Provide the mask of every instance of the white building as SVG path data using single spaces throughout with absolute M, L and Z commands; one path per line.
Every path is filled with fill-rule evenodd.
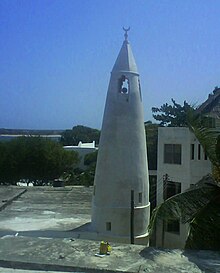
M 142 98 L 138 73 L 136 64 L 127 37 L 127 30 L 124 41 L 112 71 L 107 96 L 99 146 L 99 150 L 95 177 L 92 210 L 92 229 L 102 239 L 120 242 L 125 242 L 148 243 L 148 234 L 147 229 L 150 215 L 149 190 L 146 144 Z
M 196 183 L 204 176 L 212 172 L 212 168 L 211 163 L 204 152 L 202 147 L 192 132 L 188 128 L 180 127 L 160 127 L 158 133 L 158 153 L 157 176 L 157 206 L 168 198 L 174 195 L 184 191 L 190 188 L 190 186 Z M 183 248 L 186 240 L 188 229 L 187 225 L 183 225 L 178 221 L 166 222 L 159 221 L 156 230 L 156 247 L 177 248 Z M 207 117 L 207 125 L 214 128 L 220 128 L 220 89 L 217 87 L 204 103 L 198 108 L 198 112 L 201 113 Z
M 94 152 L 98 150 L 98 149 L 95 145 L 95 141 L 94 141 L 90 143 L 83 143 L 80 141 L 77 146 L 64 146 L 63 148 L 68 151 L 74 151 L 78 153 L 80 161 L 78 167 L 83 170 L 87 168 L 86 167 L 84 164 L 84 159 L 86 155 Z
M 186 190 L 192 185 L 199 181 L 201 178 L 211 172 L 211 164 L 204 152 L 202 147 L 192 132 L 188 128 L 182 127 L 160 127 L 158 134 L 158 159 L 157 182 L 157 205 L 158 205 L 170 197 Z M 183 248 L 187 234 L 187 229 L 186 225 L 182 225 L 179 221 L 173 221 L 171 222 L 160 222 L 157 227 L 156 236 L 156 244 L 158 247 L 175 248 Z

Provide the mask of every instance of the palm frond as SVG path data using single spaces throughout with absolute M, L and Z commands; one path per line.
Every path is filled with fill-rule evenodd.
M 168 199 L 163 203 L 156 207 L 153 211 L 152 215 L 148 229 L 151 235 L 155 228 L 157 220 L 170 220 L 181 219 L 182 224 L 183 223 L 191 222 L 198 212 L 202 209 L 214 198 L 219 194 L 220 196 L 220 188 L 213 181 L 209 175 L 200 180 L 198 184 L 194 187 L 185 192 L 175 195 Z M 209 184 L 206 183 L 209 181 L 213 182 Z
M 186 243 L 185 248 L 190 249 L 197 249 L 216 250 L 220 250 L 220 217 L 219 204 L 218 200 L 214 199 L 201 210 L 200 211 L 193 220 L 190 224 L 190 228 L 188 237 Z

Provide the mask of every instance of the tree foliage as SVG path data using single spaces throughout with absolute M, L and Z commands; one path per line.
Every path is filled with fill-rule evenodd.
M 99 142 L 100 135 L 100 131 L 99 130 L 84 126 L 80 125 L 76 125 L 78 126 L 74 126 L 71 130 L 66 130 L 62 133 L 61 140 L 62 145 L 78 145 L 78 144 L 80 141 L 85 142 L 89 142 L 95 141 L 97 145 Z
M 61 176 L 63 172 L 71 170 L 75 165 L 78 161 L 78 154 L 74 152 L 70 151 L 65 151 L 61 145 L 50 140 L 37 137 L 20 137 L 16 139 L 9 142 L 0 143 L 0 183 L 9 183 L 14 184 L 21 179 L 25 179 L 31 181 L 47 181 L 52 180 Z
M 79 176 L 79 180 L 81 185 L 87 186 L 91 186 L 94 184 L 95 172 L 97 159 L 98 153 L 98 151 L 95 151 L 95 152 L 85 155 L 84 160 L 84 165 L 88 166 L 87 167 L 86 170 L 82 171 Z
M 85 154 L 84 161 L 84 165 L 88 166 L 95 165 L 96 165 L 98 153 L 98 151 L 96 151 L 91 153 L 90 153 L 86 155 Z
M 189 111 L 194 109 L 193 107 L 189 105 L 185 100 L 182 107 L 179 103 L 178 105 L 174 99 L 171 99 L 172 103 L 172 105 L 167 103 L 163 104 L 160 108 L 156 107 L 152 107 L 153 117 L 158 121 L 160 121 L 160 125 L 163 126 L 179 127 L 188 126 L 187 116 L 188 112 Z

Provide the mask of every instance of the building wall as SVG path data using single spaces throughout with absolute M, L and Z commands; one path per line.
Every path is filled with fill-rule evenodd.
M 95 147 L 95 143 L 94 141 L 91 143 L 83 143 L 79 142 L 78 146 L 64 146 L 63 148 L 68 151 L 74 151 L 78 153 L 80 161 L 78 165 L 79 168 L 83 170 L 84 170 L 89 167 L 84 165 L 84 159 L 86 155 L 94 152 L 98 150 L 98 149 L 99 148 Z
M 188 128 L 182 127 L 161 127 L 158 132 L 158 159 L 157 182 L 157 206 L 167 198 L 166 194 L 172 192 L 172 188 L 169 192 L 170 181 L 173 186 L 173 182 L 177 182 L 176 186 L 176 190 L 183 192 L 190 187 L 191 184 L 195 184 L 197 182 L 204 176 L 211 172 L 211 163 L 206 157 L 202 148 L 195 136 Z M 179 231 L 168 231 L 168 225 L 164 222 L 158 222 L 156 234 L 156 244 L 158 247 L 177 248 L 183 248 L 187 234 L 187 226 L 180 224 Z M 165 144 L 172 144 L 181 145 L 181 156 L 180 154 L 181 164 L 165 163 L 165 159 L 164 155 Z
M 215 124 L 217 129 L 220 129 L 220 118 L 219 118 L 215 120 Z

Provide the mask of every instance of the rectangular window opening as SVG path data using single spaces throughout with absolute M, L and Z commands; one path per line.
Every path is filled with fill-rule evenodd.
M 119 93 L 124 94 L 128 94 L 129 92 L 129 82 L 128 77 L 127 79 L 125 75 L 123 75 L 119 78 L 118 82 L 119 90 L 118 88 Z
M 164 193 L 163 191 L 164 195 L 164 200 L 165 200 L 179 193 L 181 193 L 181 184 L 180 182 L 176 182 L 170 181 L 165 180 L 164 183 Z
M 173 164 L 181 164 L 181 144 L 164 144 L 164 163 Z
M 139 203 L 142 203 L 142 192 L 140 192 L 138 196 L 138 199 Z
M 180 221 L 178 220 L 168 220 L 170 221 L 166 221 L 165 224 L 165 231 L 168 232 L 178 234 L 180 234 Z
M 107 231 L 111 231 L 111 222 L 106 222 L 106 229 Z
M 211 117 L 203 117 L 202 123 L 204 127 L 211 128 L 215 128 L 216 126 L 215 118 Z
M 194 160 L 195 156 L 195 145 L 193 144 L 191 144 L 191 160 Z
M 198 160 L 201 160 L 201 146 L 202 145 L 198 144 Z
M 93 195 L 95 195 L 96 186 L 94 185 L 93 191 Z

